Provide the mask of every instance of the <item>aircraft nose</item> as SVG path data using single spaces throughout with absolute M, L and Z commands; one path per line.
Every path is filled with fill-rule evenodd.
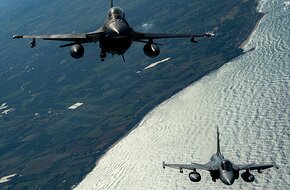
M 228 172 L 226 173 L 225 173 L 221 179 L 223 183 L 225 183 L 227 185 L 232 185 L 233 184 L 235 179 L 234 176 L 233 172 Z
M 124 23 L 120 21 L 115 21 L 117 22 L 112 22 L 108 27 L 109 30 L 108 31 L 111 36 L 123 36 L 128 34 L 129 32 L 129 27 Z
M 233 180 L 227 179 L 225 179 L 225 184 L 228 185 L 232 185 L 233 184 Z

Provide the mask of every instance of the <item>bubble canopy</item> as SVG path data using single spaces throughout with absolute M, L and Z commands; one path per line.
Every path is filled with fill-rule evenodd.
M 123 9 L 119 7 L 111 7 L 113 8 L 109 9 L 108 14 L 108 18 L 111 19 L 124 19 L 125 17 Z
M 231 162 L 227 160 L 226 160 L 222 162 L 221 167 L 222 165 L 222 170 L 224 170 L 231 171 L 233 167 Z

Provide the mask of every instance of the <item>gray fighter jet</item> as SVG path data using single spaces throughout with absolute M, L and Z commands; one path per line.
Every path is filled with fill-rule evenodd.
M 108 12 L 108 17 L 106 23 L 97 30 L 93 32 L 86 33 L 80 34 L 65 34 L 43 35 L 14 35 L 13 39 L 27 38 L 32 39 L 30 46 L 32 48 L 36 47 L 36 39 L 50 40 L 61 41 L 71 42 L 60 46 L 60 47 L 64 47 L 71 46 L 70 51 L 71 56 L 76 59 L 83 57 L 84 53 L 84 48 L 82 44 L 86 43 L 99 42 L 100 50 L 100 57 L 103 62 L 107 55 L 108 54 L 116 54 L 120 55 L 124 58 L 123 54 L 128 50 L 133 42 L 138 42 L 145 43 L 143 50 L 146 55 L 150 57 L 156 57 L 160 54 L 160 50 L 157 43 L 152 42 L 156 39 L 167 38 L 190 38 L 191 42 L 197 43 L 196 38 L 199 37 L 212 37 L 215 35 L 211 32 L 207 32 L 203 34 L 198 35 L 194 34 L 175 34 L 153 33 L 145 33 L 137 32 L 133 30 L 125 19 L 125 15 L 123 10 L 119 7 L 113 7 L 113 0 L 110 0 L 110 8 Z
M 183 173 L 183 169 L 192 170 L 189 174 L 189 179 L 193 182 L 199 182 L 201 179 L 201 175 L 195 170 L 204 170 L 209 171 L 213 181 L 216 182 L 217 179 L 220 179 L 224 184 L 228 185 L 232 185 L 235 180 L 239 178 L 239 170 L 246 170 L 241 175 L 242 179 L 246 182 L 253 182 L 255 179 L 254 175 L 250 173 L 250 170 L 257 170 L 260 174 L 262 170 L 273 167 L 279 168 L 274 164 L 257 164 L 253 163 L 247 164 L 241 164 L 237 165 L 233 163 L 229 160 L 224 158 L 220 151 L 219 131 L 217 128 L 217 151 L 211 158 L 210 162 L 203 164 L 198 164 L 194 163 L 188 164 L 166 164 L 164 161 L 162 164 L 163 168 L 168 167 L 179 169 L 181 174 Z

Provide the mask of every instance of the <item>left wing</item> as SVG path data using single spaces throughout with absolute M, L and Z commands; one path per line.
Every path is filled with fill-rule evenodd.
M 257 164 L 253 163 L 251 164 L 247 164 L 239 165 L 235 165 L 237 166 L 239 170 L 255 170 L 259 171 L 273 167 L 278 168 L 276 169 L 280 168 L 276 165 L 274 164 Z
M 145 33 L 133 32 L 131 36 L 131 40 L 133 41 L 137 41 L 138 42 L 144 40 L 162 39 L 163 38 L 191 38 L 192 43 L 193 42 L 196 42 L 195 38 L 198 37 L 213 37 L 216 35 L 212 32 L 207 32 L 203 34 L 195 35 L 197 34 L 176 34 L 158 33 Z
M 52 40 L 61 41 L 71 41 L 87 39 L 87 38 L 86 34 L 53 34 L 51 35 L 17 35 L 13 36 L 13 39 L 18 39 L 22 38 L 35 39 Z
M 100 30 L 95 31 L 95 32 L 79 34 L 61 34 L 43 35 L 15 35 L 14 34 L 13 39 L 20 39 L 24 38 L 33 39 L 34 42 L 34 44 L 36 39 L 50 40 L 59 41 L 70 41 L 80 43 L 85 43 L 96 42 L 98 41 L 100 36 L 103 32 L 103 31 L 99 29 Z
M 215 168 L 213 168 L 208 164 L 198 164 L 194 163 L 188 164 L 167 164 L 164 162 L 162 162 L 162 166 L 165 170 L 165 167 L 176 168 L 174 169 L 179 169 L 181 173 L 184 170 L 182 169 L 193 170 L 197 170 L 195 169 L 210 171 L 215 170 Z

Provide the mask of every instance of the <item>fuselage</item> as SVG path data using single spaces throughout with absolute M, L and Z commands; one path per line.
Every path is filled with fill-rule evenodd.
M 211 159 L 211 161 L 207 164 L 218 165 L 219 167 L 217 173 L 211 173 L 211 175 L 213 179 L 214 180 L 219 178 L 224 184 L 228 185 L 232 185 L 234 182 L 236 178 L 236 172 L 238 171 L 235 171 L 233 165 L 231 161 L 224 158 L 221 154 L 221 153 L 218 152 L 212 156 Z
M 125 19 L 125 17 L 124 13 L 122 9 L 118 7 L 113 7 L 109 9 L 108 14 L 108 18 L 102 28 L 104 32 L 100 37 L 99 42 L 101 50 L 111 54 L 117 54 L 121 55 L 123 54 L 130 48 L 131 44 L 130 34 L 133 30 Z

